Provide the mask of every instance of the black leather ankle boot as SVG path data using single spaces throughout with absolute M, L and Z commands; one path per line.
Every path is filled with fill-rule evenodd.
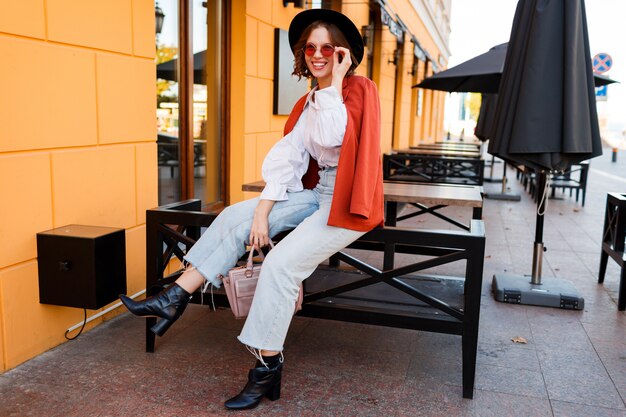
M 268 367 L 257 362 L 257 367 L 249 371 L 247 384 L 241 392 L 236 396 L 226 401 L 224 404 L 227 409 L 239 410 L 255 408 L 264 396 L 268 398 L 272 401 L 278 400 L 280 397 L 281 377 L 283 364 L 277 359 L 274 363 L 268 363 Z
M 137 302 L 124 295 L 120 295 L 120 299 L 130 312 L 137 316 L 149 317 L 149 316 L 162 318 L 150 329 L 161 337 L 167 330 L 183 313 L 191 298 L 191 294 L 175 283 L 156 295 Z

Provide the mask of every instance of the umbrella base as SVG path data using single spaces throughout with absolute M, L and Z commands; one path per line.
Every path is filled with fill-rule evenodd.
M 521 201 L 521 196 L 517 194 L 499 193 L 484 193 L 484 198 L 497 200 L 516 201 Z
M 530 282 L 530 277 L 526 276 L 522 276 L 499 274 L 493 276 L 492 288 L 496 301 L 518 304 L 560 308 L 565 309 L 582 310 L 584 307 L 584 300 L 570 281 L 557 278 L 550 278 L 541 284 L 535 285 Z

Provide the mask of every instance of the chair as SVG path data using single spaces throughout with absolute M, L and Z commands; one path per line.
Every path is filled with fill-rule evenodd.
M 616 193 L 608 193 L 606 207 L 602 239 L 602 247 L 599 272 L 598 283 L 602 284 L 604 281 L 607 263 L 609 256 L 618 263 L 621 270 L 618 300 L 618 310 L 623 311 L 626 309 L 626 254 L 624 250 L 626 237 L 626 194 Z
M 572 192 L 575 191 L 575 196 L 576 202 L 578 202 L 580 193 L 582 192 L 582 200 L 581 204 L 584 208 L 585 202 L 587 181 L 589 169 L 589 163 L 585 161 L 577 165 L 573 165 L 567 170 L 561 174 L 553 175 L 550 185 L 552 192 L 552 197 L 554 197 L 556 189 L 560 188 L 564 193 L 566 189 L 569 189 L 570 198 L 572 196 Z

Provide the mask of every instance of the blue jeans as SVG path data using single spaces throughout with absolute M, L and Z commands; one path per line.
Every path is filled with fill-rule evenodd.
M 282 351 L 284 342 L 293 313 L 301 282 L 310 276 L 319 264 L 360 237 L 364 232 L 327 225 L 334 187 L 336 168 L 320 170 L 320 181 L 314 189 L 288 194 L 288 200 L 276 202 L 269 215 L 270 238 L 285 230 L 294 229 L 270 251 L 264 262 L 248 317 L 238 338 L 244 344 L 255 349 Z M 208 281 L 219 287 L 221 283 L 218 276 L 227 274 L 229 270 L 245 252 L 255 209 L 260 199 L 255 198 L 229 206 L 219 215 L 189 252 L 185 258 Z

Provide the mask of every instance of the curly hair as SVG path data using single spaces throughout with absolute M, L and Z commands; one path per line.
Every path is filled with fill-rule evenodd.
M 350 49 L 349 43 L 344 35 L 338 27 L 334 24 L 319 20 L 312 23 L 304 30 L 300 38 L 294 46 L 294 70 L 292 75 L 298 76 L 299 81 L 302 77 L 309 78 L 313 77 L 305 61 L 304 47 L 312 31 L 320 27 L 326 28 L 328 30 L 331 42 L 335 46 L 346 47 L 344 48 Z M 346 74 L 347 77 L 353 74 L 358 64 L 357 63 L 354 54 L 350 52 L 352 64 Z

